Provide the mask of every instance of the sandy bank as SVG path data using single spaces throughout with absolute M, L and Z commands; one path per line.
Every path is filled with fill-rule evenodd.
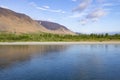
M 112 41 L 110 42 L 0 42 L 0 45 L 63 45 L 64 44 L 66 45 L 69 44 L 67 45 L 72 44 L 120 44 L 120 41 L 114 42 L 116 41 Z

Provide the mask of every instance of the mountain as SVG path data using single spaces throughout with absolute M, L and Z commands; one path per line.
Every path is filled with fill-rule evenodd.
M 49 29 L 48 26 L 50 25 L 51 28 L 53 26 L 49 24 L 47 27 L 42 24 L 39 24 L 41 23 L 37 21 L 32 19 L 32 18 L 24 14 L 15 12 L 9 9 L 4 8 L 0 7 L 0 32 L 5 32 L 20 33 L 31 33 L 44 32 L 48 33 L 63 34 L 74 34 L 73 32 L 64 27 L 65 28 L 60 27 L 62 28 L 59 27 L 60 28 L 55 28 L 55 30 Z M 58 27 L 57 26 L 58 25 L 54 26 L 54 27 Z
M 41 25 L 45 27 L 45 28 L 54 32 L 54 33 L 63 34 L 75 34 L 75 33 L 71 31 L 67 28 L 64 26 L 57 23 L 46 21 L 42 21 L 38 20 L 37 22 Z
M 44 32 L 42 31 L 47 32 L 47 31 L 50 32 L 48 30 L 41 25 L 36 22 L 36 21 L 32 19 L 28 16 L 24 14 L 14 12 L 14 11 L 8 9 L 2 8 L 0 6 L 0 32 L 3 31 L 1 32 L 6 32 L 21 33 L 28 33 L 41 31 Z

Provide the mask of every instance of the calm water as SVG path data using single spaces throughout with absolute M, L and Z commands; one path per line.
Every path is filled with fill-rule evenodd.
M 0 46 L 0 80 L 120 80 L 120 45 L 38 45 L 34 46 Z

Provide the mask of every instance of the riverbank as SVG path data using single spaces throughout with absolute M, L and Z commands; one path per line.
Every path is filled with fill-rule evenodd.
M 77 44 L 120 44 L 120 41 L 110 41 L 104 42 L 106 41 L 102 42 L 0 42 L 0 45 L 61 45 L 66 44 L 64 45 Z
M 108 42 L 116 41 L 114 42 L 119 41 L 120 41 L 120 34 L 111 35 L 105 34 L 87 34 L 73 35 L 60 35 L 56 34 L 42 33 L 38 33 L 34 34 L 36 33 L 32 34 L 33 33 L 29 34 L 21 34 L 7 33 L 0 33 L 0 42 L 85 42 L 83 41 L 88 42 L 105 42 L 103 41 L 107 42 L 110 41 Z

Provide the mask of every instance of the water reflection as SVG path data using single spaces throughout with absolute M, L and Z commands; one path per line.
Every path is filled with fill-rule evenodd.
M 33 55 L 36 55 L 40 57 L 40 56 L 44 56 L 49 54 L 53 52 L 57 52 L 58 53 L 65 50 L 66 48 L 67 50 L 67 46 L 63 45 L 55 45 L 53 46 L 49 45 L 45 45 L 37 46 L 39 45 L 35 46 L 25 45 L 21 46 L 23 45 L 19 46 L 16 45 L 12 46 L 0 46 L 0 68 L 4 68 L 9 67 L 9 66 L 14 64 L 15 63 L 21 62 L 28 61 L 32 58 L 30 57 L 33 57 Z
M 85 44 L 87 45 L 50 45 L 30 46 L 0 46 L 0 79 L 3 80 L 120 80 L 120 45 L 96 45 L 98 44 L 89 45 Z

